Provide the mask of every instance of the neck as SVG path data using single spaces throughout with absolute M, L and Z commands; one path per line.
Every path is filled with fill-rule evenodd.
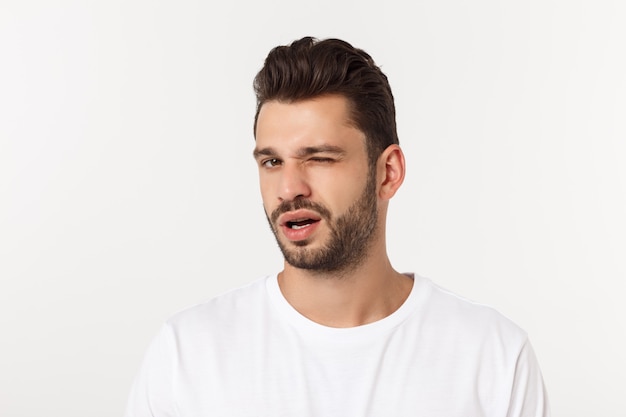
M 399 273 L 392 268 L 383 246 L 382 248 L 375 248 L 361 264 L 349 270 L 338 272 L 321 272 L 299 269 L 287 264 L 278 277 L 279 286 L 286 299 L 298 312 L 317 323 L 331 327 L 353 327 L 377 321 L 391 314 L 401 306 L 412 289 L 412 279 Z

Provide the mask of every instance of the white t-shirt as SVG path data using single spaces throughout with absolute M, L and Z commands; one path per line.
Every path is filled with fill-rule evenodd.
M 275 274 L 178 313 L 167 321 L 149 347 L 130 394 L 125 417 L 209 417 L 213 416 L 330 417 L 374 416 L 387 417 L 417 416 L 432 417 L 547 417 L 549 410 L 540 369 L 525 332 L 491 308 L 465 300 L 440 288 L 427 279 L 415 275 L 412 292 L 402 306 L 387 318 L 365 325 L 351 328 L 332 328 L 315 323 L 300 314 L 283 298 Z

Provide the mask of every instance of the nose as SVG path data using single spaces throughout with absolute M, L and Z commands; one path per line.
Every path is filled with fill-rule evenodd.
M 311 192 L 305 173 L 303 172 L 303 168 L 296 163 L 288 164 L 290 163 L 285 163 L 282 168 L 280 174 L 281 176 L 279 185 L 278 196 L 279 200 L 284 201 L 290 201 L 300 197 L 309 197 Z

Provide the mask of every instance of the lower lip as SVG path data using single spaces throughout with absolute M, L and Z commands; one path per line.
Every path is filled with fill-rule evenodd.
M 285 226 L 281 227 L 284 235 L 287 239 L 291 241 L 300 241 L 304 240 L 308 238 L 312 235 L 319 225 L 320 221 L 317 221 L 305 227 L 298 229 L 293 229 L 289 227 Z

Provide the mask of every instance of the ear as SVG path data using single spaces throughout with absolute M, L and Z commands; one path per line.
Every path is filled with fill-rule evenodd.
M 405 175 L 405 161 L 403 153 L 399 145 L 392 144 L 383 151 L 378 160 L 377 167 L 380 188 L 378 194 L 380 199 L 387 200 L 392 198 L 403 182 Z

